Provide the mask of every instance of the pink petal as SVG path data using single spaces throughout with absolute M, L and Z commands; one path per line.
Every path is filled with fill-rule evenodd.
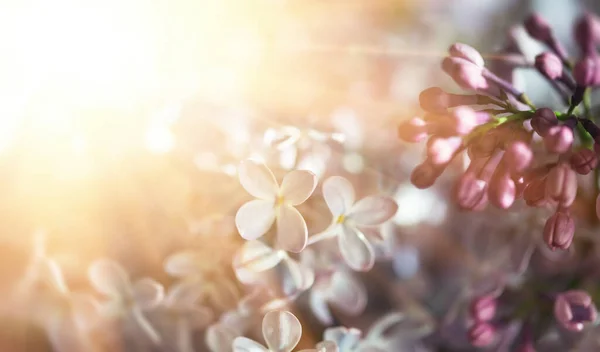
M 237 337 L 233 342 L 232 349 L 233 347 L 233 352 L 270 352 L 269 350 L 260 344 L 252 340 L 245 337 Z
M 271 269 L 281 262 L 284 256 L 283 252 L 274 250 L 263 243 L 258 241 L 251 241 L 244 244 L 244 245 L 236 254 L 233 260 L 233 264 L 236 276 L 242 283 L 249 284 L 255 282 L 258 274 L 267 270 Z
M 254 240 L 262 236 L 269 230 L 273 223 L 275 218 L 275 211 L 273 202 L 262 200 L 254 200 L 246 203 L 239 208 L 236 214 L 235 220 L 236 226 L 242 238 L 249 240 Z
M 203 256 L 200 252 L 188 250 L 181 251 L 168 256 L 164 263 L 164 268 L 165 272 L 174 277 L 185 277 L 197 275 L 201 272 L 201 264 L 205 258 Z
M 355 221 L 358 225 L 365 226 L 371 226 L 380 225 L 394 216 L 398 209 L 398 206 L 392 198 L 387 196 L 369 196 L 360 200 L 353 206 L 348 215 L 348 217 Z
M 274 200 L 278 191 L 278 184 L 272 172 L 266 165 L 250 160 L 241 161 L 238 171 L 239 180 L 244 189 L 253 196 L 260 199 L 269 200 Z
M 234 339 L 238 336 L 236 332 L 230 329 L 222 324 L 214 324 L 209 327 L 206 332 L 205 339 L 206 344 L 211 352 L 231 352 Z
M 285 205 L 279 206 L 279 211 L 277 217 L 277 243 L 279 247 L 287 251 L 298 253 L 302 251 L 306 247 L 308 235 L 307 226 L 304 219 L 300 213 L 293 207 Z
M 311 287 L 315 278 L 313 270 L 305 267 L 296 261 L 288 257 L 283 259 L 284 291 L 287 296 L 294 296 Z
M 347 273 L 339 271 L 334 273 L 331 279 L 332 281 L 327 293 L 329 302 L 347 314 L 352 315 L 357 315 L 363 312 L 367 303 L 367 295 L 366 290 L 363 284 Z
M 264 316 L 262 326 L 263 335 L 268 347 L 270 351 L 277 352 L 290 352 L 298 343 L 301 337 L 302 329 L 300 322 L 293 314 L 287 311 L 271 311 Z
M 323 195 L 328 207 L 334 216 L 335 217 L 345 214 L 350 208 L 354 202 L 355 198 L 354 190 L 352 184 L 345 178 L 338 176 L 332 176 L 323 182 Z
M 314 315 L 323 325 L 328 326 L 332 325 L 334 321 L 333 317 L 330 310 L 324 293 L 317 289 L 314 288 L 310 290 L 309 305 Z
M 304 202 L 310 197 L 317 185 L 317 178 L 314 173 L 304 170 L 295 170 L 288 173 L 284 178 L 281 186 L 280 193 L 283 198 L 285 203 L 292 205 L 298 205 Z
M 358 271 L 368 271 L 374 266 L 374 252 L 372 247 L 365 237 L 363 233 L 356 228 L 345 225 L 342 228 L 342 233 L 338 237 L 338 243 L 342 256 L 351 269 Z
M 150 278 L 145 278 L 137 281 L 133 284 L 133 295 L 134 299 L 139 306 L 143 309 L 150 309 L 156 306 L 163 300 L 164 296 L 164 288 L 161 284 Z

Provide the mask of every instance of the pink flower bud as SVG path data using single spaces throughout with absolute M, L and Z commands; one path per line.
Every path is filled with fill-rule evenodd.
M 468 149 L 469 157 L 472 159 L 489 157 L 495 151 L 498 146 L 499 141 L 497 135 L 493 133 L 487 133 L 487 134 L 477 137 L 470 142 Z
M 572 242 L 575 230 L 575 225 L 571 216 L 566 212 L 560 210 L 547 219 L 543 232 L 543 237 L 545 242 L 551 250 L 562 249 L 568 249 Z
M 469 329 L 468 334 L 469 341 L 473 346 L 478 347 L 485 347 L 491 345 L 494 341 L 496 337 L 496 329 L 490 324 L 486 322 L 477 322 Z
M 485 295 L 477 298 L 472 301 L 470 308 L 471 314 L 474 320 L 478 322 L 486 322 L 491 321 L 494 317 L 496 313 L 497 305 L 497 299 L 493 296 L 489 295 Z
M 466 135 L 471 132 L 474 128 L 480 124 L 480 118 L 477 113 L 472 109 L 468 107 L 458 107 L 451 112 L 450 119 L 450 124 L 453 131 L 456 135 Z
M 442 63 L 443 70 L 452 77 L 452 78 L 461 88 L 469 90 L 477 90 L 490 88 L 486 79 L 483 75 L 483 69 L 480 67 L 465 59 L 454 57 L 446 57 Z
M 546 196 L 550 199 L 558 202 L 562 207 L 569 207 L 574 202 L 577 191 L 577 177 L 575 172 L 567 163 L 560 163 L 550 170 L 546 182 Z
M 474 211 L 483 210 L 487 204 L 487 182 L 477 179 L 473 172 L 467 171 L 461 176 L 456 185 L 454 192 L 456 201 L 461 209 Z
M 544 42 L 550 41 L 553 37 L 552 32 L 550 25 L 541 15 L 537 13 L 533 13 L 524 21 L 524 26 L 528 34 L 533 38 L 539 41 Z
M 501 165 L 493 175 L 489 186 L 488 193 L 489 201 L 495 206 L 501 209 L 507 209 L 514 203 L 516 196 L 516 186 L 509 173 Z
M 573 75 L 577 84 L 582 87 L 586 87 L 595 86 L 600 84 L 600 59 L 596 56 L 585 56 L 575 64 L 573 71 Z
M 583 330 L 585 326 L 594 323 L 597 317 L 597 310 L 589 294 L 582 290 L 571 290 L 562 293 L 557 296 L 554 305 L 554 316 L 558 323 L 564 328 L 571 331 L 579 332 Z
M 442 137 L 432 137 L 428 143 L 427 154 L 431 161 L 435 165 L 439 165 L 447 163 L 452 160 L 452 159 L 462 144 L 462 138 L 458 137 L 440 138 Z
M 455 43 L 449 48 L 449 52 L 450 56 L 455 57 L 462 58 L 480 67 L 484 67 L 484 60 L 480 53 L 474 48 L 466 44 L 460 43 Z
M 422 118 L 415 117 L 411 119 L 404 122 L 399 126 L 398 133 L 399 138 L 407 142 L 411 143 L 415 143 L 419 142 L 423 140 L 427 137 L 427 126 L 426 122 Z
M 571 166 L 573 170 L 582 175 L 586 175 L 590 173 L 594 169 L 598 166 L 598 158 L 595 152 L 591 150 L 587 149 L 582 149 L 572 154 L 569 161 Z
M 544 137 L 544 144 L 546 148 L 549 152 L 554 153 L 562 154 L 567 152 L 571 148 L 574 138 L 573 130 L 569 127 L 564 125 L 558 125 L 550 128 L 547 133 Z
M 523 192 L 523 197 L 525 201 L 528 206 L 537 207 L 543 206 L 548 203 L 546 199 L 546 178 L 542 178 L 538 179 L 535 179 L 528 183 Z
M 574 38 L 585 55 L 594 55 L 596 50 L 595 46 L 600 40 L 600 19 L 596 16 L 590 13 L 587 13 L 580 18 L 576 23 L 574 29 Z
M 438 87 L 431 87 L 424 90 L 420 93 L 419 98 L 420 105 L 423 110 L 435 113 L 445 113 L 449 105 L 449 94 L 444 91 Z
M 535 59 L 535 66 L 540 73 L 551 80 L 555 80 L 561 78 L 563 74 L 563 65 L 559 57 L 552 53 L 548 52 L 543 53 L 538 55 Z
M 547 108 L 541 108 L 537 109 L 531 119 L 531 125 L 534 130 L 538 134 L 543 137 L 548 133 L 549 129 L 557 125 L 558 124 L 558 120 L 555 114 L 551 109 Z
M 530 147 L 525 143 L 521 141 L 517 141 L 510 144 L 507 148 L 503 158 L 505 163 L 511 172 L 516 173 L 520 173 L 527 169 L 531 163 L 533 159 L 533 153 Z
M 420 189 L 425 189 L 431 187 L 442 173 L 444 169 L 443 167 L 438 167 L 432 164 L 429 160 L 425 160 L 423 163 L 415 167 L 412 172 L 410 178 L 412 184 L 416 187 Z

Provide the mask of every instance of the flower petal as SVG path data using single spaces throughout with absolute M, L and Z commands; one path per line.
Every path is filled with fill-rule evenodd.
M 174 277 L 186 277 L 198 275 L 201 270 L 200 263 L 206 258 L 203 258 L 201 253 L 194 251 L 180 251 L 167 257 L 164 263 L 164 268 L 165 272 Z
M 70 297 L 73 321 L 79 332 L 86 333 L 94 328 L 103 320 L 100 311 L 100 304 L 93 296 L 85 294 L 73 293 Z
M 358 225 L 367 226 L 371 226 L 380 225 L 394 216 L 398 209 L 398 206 L 392 198 L 387 196 L 369 196 L 360 200 L 353 206 L 348 215 L 348 217 L 355 221 Z
M 351 269 L 358 271 L 368 271 L 374 266 L 374 252 L 372 247 L 363 234 L 357 228 L 344 225 L 342 227 L 342 233 L 338 237 L 338 243 L 342 256 Z
M 281 185 L 280 194 L 286 203 L 292 205 L 299 205 L 308 199 L 314 191 L 317 185 L 317 178 L 315 174 L 309 171 L 303 170 L 294 170 L 285 175 Z
M 199 330 L 205 328 L 214 318 L 214 314 L 209 308 L 201 306 L 192 307 L 187 310 L 186 314 L 189 325 L 192 329 L 197 329 Z
M 245 243 L 242 248 L 239 249 L 233 260 L 233 264 L 236 276 L 242 283 L 250 284 L 255 282 L 257 274 L 273 268 L 283 259 L 284 254 L 280 251 L 274 250 L 263 243 L 258 241 L 251 241 Z
M 245 160 L 240 163 L 238 170 L 238 174 L 240 182 L 244 189 L 253 196 L 260 199 L 269 200 L 275 200 L 279 189 L 278 184 L 272 172 L 266 165 L 250 160 Z
M 60 267 L 56 261 L 51 259 L 42 259 L 40 264 L 41 266 L 40 270 L 41 270 L 40 276 L 47 281 L 50 286 L 57 291 L 61 293 L 68 293 L 69 290 L 64 279 L 62 271 Z
M 209 327 L 206 332 L 205 339 L 206 344 L 211 352 L 231 352 L 234 339 L 237 337 L 237 333 L 225 326 L 221 324 L 214 324 Z
M 269 350 L 260 344 L 252 340 L 245 337 L 237 337 L 233 342 L 232 347 L 234 352 L 270 352 Z
M 93 287 L 100 293 L 111 296 L 119 296 L 130 292 L 131 284 L 127 274 L 120 264 L 110 259 L 99 259 L 92 263 L 88 271 L 88 276 Z
M 236 226 L 242 238 L 249 240 L 254 240 L 262 236 L 269 230 L 273 223 L 275 218 L 275 214 L 274 203 L 270 201 L 258 200 L 253 200 L 246 203 L 239 208 L 236 214 L 235 220 Z
M 142 310 L 151 309 L 157 306 L 164 298 L 164 287 L 153 279 L 149 278 L 144 278 L 136 281 L 133 285 L 133 297 Z
M 202 295 L 204 291 L 204 283 L 199 280 L 182 280 L 170 286 L 165 298 L 165 304 L 172 307 L 178 307 L 183 308 L 192 307 Z
M 262 329 L 264 338 L 270 351 L 277 352 L 290 352 L 298 343 L 301 337 L 302 329 L 300 322 L 293 314 L 287 311 L 271 311 L 264 316 L 262 324 Z
M 288 297 L 297 295 L 311 287 L 314 282 L 314 278 L 315 278 L 313 270 L 300 265 L 300 263 L 288 257 L 285 257 L 282 264 L 283 274 L 283 291 Z
M 314 288 L 309 292 L 309 305 L 314 315 L 323 325 L 328 326 L 332 325 L 334 322 L 334 320 L 326 300 L 324 293 Z
M 344 313 L 355 316 L 363 312 L 367 303 L 367 294 L 366 289 L 362 283 L 347 273 L 339 271 L 334 273 L 331 279 L 332 281 L 328 291 L 328 301 L 333 305 L 343 311 Z
M 340 351 L 352 351 L 356 347 L 360 340 L 362 335 L 361 331 L 355 328 L 336 327 L 326 329 L 323 335 L 323 340 L 335 342 L 338 347 Z
M 353 186 L 347 179 L 339 176 L 332 176 L 323 182 L 323 196 L 328 207 L 334 216 L 335 217 L 345 214 L 351 207 L 355 200 L 355 195 Z
M 307 226 L 305 221 L 301 214 L 294 207 L 283 205 L 278 208 L 277 223 L 277 241 L 278 247 L 290 252 L 299 253 L 306 247 L 308 236 Z

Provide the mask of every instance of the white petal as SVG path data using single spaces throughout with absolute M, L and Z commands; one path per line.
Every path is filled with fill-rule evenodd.
M 164 287 L 153 279 L 149 278 L 144 278 L 137 281 L 133 284 L 133 297 L 142 310 L 154 308 L 164 299 Z
M 358 201 L 351 209 L 347 217 L 355 221 L 358 225 L 369 226 L 379 225 L 393 217 L 398 209 L 396 202 L 391 197 L 383 196 L 369 196 Z
M 177 277 L 185 277 L 197 275 L 200 271 L 200 263 L 205 259 L 201 253 L 194 251 L 181 251 L 168 256 L 165 261 L 164 266 L 165 272 L 172 276 Z
M 253 196 L 260 199 L 269 200 L 275 200 L 279 188 L 276 180 L 272 172 L 266 165 L 250 160 L 241 161 L 238 171 L 239 180 L 244 189 Z
M 242 238 L 249 240 L 254 240 L 262 236 L 269 230 L 273 223 L 275 218 L 275 214 L 274 203 L 270 201 L 258 200 L 253 200 L 246 203 L 239 208 L 236 214 L 235 220 L 236 226 Z
M 358 271 L 368 271 L 374 266 L 374 252 L 372 247 L 363 234 L 357 228 L 344 225 L 342 228 L 342 233 L 338 237 L 338 244 L 342 256 L 351 269 Z
M 290 170 L 293 169 L 296 164 L 297 156 L 297 149 L 295 146 L 291 146 L 287 148 L 286 148 L 280 152 L 279 158 L 279 162 L 282 168 L 286 170 Z
M 280 193 L 286 204 L 299 205 L 308 199 L 312 194 L 317 185 L 317 178 L 315 174 L 309 171 L 303 170 L 295 170 L 287 173 L 282 182 Z
M 323 195 L 328 207 L 334 216 L 335 217 L 346 214 L 354 202 L 355 200 L 355 195 L 353 186 L 347 179 L 339 176 L 332 176 L 323 182 Z
M 271 352 L 260 344 L 252 340 L 245 337 L 237 337 L 234 341 L 232 346 L 233 348 L 233 352 Z
M 236 332 L 237 336 L 245 334 L 248 330 L 250 323 L 254 321 L 253 316 L 244 315 L 236 310 L 227 311 L 221 315 L 220 320 L 221 324 L 225 326 L 230 330 Z
M 204 291 L 204 282 L 197 280 L 183 280 L 171 285 L 165 297 L 165 302 L 168 306 L 184 308 L 193 306 L 202 295 Z
M 323 292 L 317 289 L 312 288 L 309 294 L 309 305 L 314 315 L 323 325 L 328 326 L 333 324 L 334 320 L 326 300 Z
M 277 217 L 277 241 L 278 247 L 290 252 L 299 253 L 306 247 L 308 236 L 307 226 L 305 221 L 301 214 L 293 207 L 285 205 L 279 206 Z
M 245 243 L 242 248 L 239 249 L 234 258 L 233 264 L 236 276 L 242 283 L 248 284 L 253 283 L 256 278 L 257 274 L 275 267 L 283 258 L 284 254 L 280 251 L 274 250 L 263 243 L 258 241 L 251 241 Z
M 127 274 L 120 264 L 110 259 L 99 259 L 92 263 L 88 271 L 88 275 L 92 285 L 97 291 L 103 294 L 111 296 L 119 296 L 130 292 L 131 284 Z
M 363 312 L 367 303 L 367 294 L 366 289 L 363 284 L 352 276 L 344 272 L 339 271 L 334 273 L 331 279 L 332 281 L 328 291 L 328 299 L 330 303 L 341 310 L 345 313 L 351 315 L 357 315 Z
M 52 288 L 61 293 L 67 293 L 69 290 L 64 279 L 62 271 L 60 267 L 56 261 L 51 259 L 43 259 L 41 263 L 41 271 L 40 275 L 49 283 Z
M 231 352 L 233 342 L 237 335 L 236 333 L 225 326 L 221 324 L 214 324 L 209 327 L 206 332 L 205 339 L 206 344 L 211 352 Z
M 93 296 L 84 294 L 74 293 L 70 297 L 72 311 L 74 323 L 81 333 L 85 333 L 97 326 L 97 324 L 101 322 L 100 307 L 99 303 Z
M 284 272 L 282 273 L 283 279 L 284 293 L 288 296 L 294 296 L 311 287 L 314 281 L 314 273 L 312 269 L 304 267 L 300 263 L 288 257 L 284 259 L 282 268 Z
M 323 335 L 323 340 L 335 342 L 338 347 L 340 351 L 352 351 L 357 345 L 361 338 L 361 331 L 357 329 L 353 328 L 339 327 L 335 327 L 326 329 Z
M 316 345 L 317 351 L 318 352 L 340 352 L 336 343 L 331 341 L 322 341 Z
M 277 352 L 290 352 L 298 343 L 301 337 L 302 329 L 300 322 L 293 314 L 287 311 L 271 311 L 264 316 L 262 326 L 263 335 L 268 347 L 270 351 Z

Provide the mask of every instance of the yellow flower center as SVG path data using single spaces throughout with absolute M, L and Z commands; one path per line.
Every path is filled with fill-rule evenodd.
M 336 220 L 336 223 L 339 224 L 343 223 L 345 220 L 345 215 L 341 214 L 343 215 L 339 215 Z

